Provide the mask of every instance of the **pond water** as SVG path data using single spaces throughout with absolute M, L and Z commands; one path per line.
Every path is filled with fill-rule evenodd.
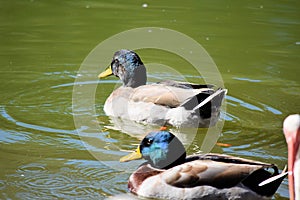
M 86 72 L 89 78 L 78 85 L 91 85 L 95 88 L 94 114 L 89 106 L 89 100 L 82 99 L 80 112 L 74 112 L 72 99 L 76 78 L 83 76 L 77 72 L 85 58 L 99 43 L 120 32 L 141 27 L 159 27 L 171 29 L 186 34 L 203 46 L 216 63 L 228 92 L 225 109 L 222 115 L 225 124 L 217 141 L 230 146 L 213 145 L 212 152 L 223 153 L 277 164 L 282 170 L 287 162 L 287 149 L 282 130 L 282 121 L 288 114 L 300 112 L 300 82 L 299 78 L 300 48 L 300 1 L 186 1 L 110 1 L 28 1 L 0 1 L 0 42 L 1 89 L 0 108 L 0 199 L 104 199 L 112 196 L 126 194 L 128 176 L 138 166 L 138 162 L 120 164 L 118 160 L 126 150 L 133 150 L 139 142 L 140 135 L 135 135 L 157 127 L 148 127 L 127 122 L 120 125 L 128 131 L 116 128 L 116 122 L 112 122 L 103 112 L 103 105 L 108 95 L 120 83 L 113 77 L 103 80 L 97 80 L 97 74 L 101 69 Z M 194 74 L 194 70 L 186 68 L 187 61 L 173 54 L 161 50 L 147 49 L 138 51 L 144 63 L 160 63 L 165 66 L 172 66 L 173 71 L 182 73 L 180 77 L 169 71 L 164 73 L 147 65 L 149 81 L 168 79 L 180 80 L 185 79 L 192 82 L 203 82 L 200 76 Z M 198 129 L 187 147 L 189 154 L 199 152 L 207 129 Z M 288 183 L 286 178 L 275 195 L 273 199 L 288 199 Z M 88 121 L 80 121 L 80 116 L 88 115 L 93 119 Z M 101 61 L 103 69 L 110 63 L 110 59 Z M 78 126 L 74 121 L 75 116 L 83 126 Z M 104 54 L 113 55 L 109 49 Z M 186 132 L 182 137 L 190 137 Z

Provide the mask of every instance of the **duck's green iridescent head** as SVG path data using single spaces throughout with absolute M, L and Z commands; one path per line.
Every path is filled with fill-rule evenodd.
M 110 66 L 103 72 L 97 77 L 102 78 L 104 78 L 111 75 L 114 75 L 120 78 L 120 79 L 123 83 L 124 86 L 129 87 L 136 87 L 147 84 L 146 83 L 147 78 L 146 75 L 146 69 L 143 63 L 138 55 L 133 51 L 132 51 L 124 49 L 118 51 L 114 53 L 113 59 Z
M 150 165 L 156 168 L 165 169 L 184 163 L 186 154 L 183 144 L 171 133 L 167 131 L 160 131 L 156 132 L 152 132 L 147 135 L 142 141 L 138 149 L 133 153 L 127 156 L 123 157 L 120 161 L 127 161 L 142 158 L 146 159 Z

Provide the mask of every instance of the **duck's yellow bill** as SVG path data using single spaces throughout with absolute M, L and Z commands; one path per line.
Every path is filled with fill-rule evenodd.
M 142 158 L 142 155 L 140 151 L 140 150 L 139 146 L 136 150 L 128 155 L 125 156 L 120 159 L 120 162 L 127 162 L 133 160 L 137 160 Z
M 110 65 L 106 70 L 98 75 L 98 78 L 104 78 L 113 74 L 111 67 Z

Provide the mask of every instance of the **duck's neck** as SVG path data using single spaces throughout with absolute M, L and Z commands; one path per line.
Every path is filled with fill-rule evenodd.
M 169 169 L 178 165 L 180 165 L 186 162 L 186 155 L 184 152 L 184 154 L 180 156 L 177 160 L 166 167 L 163 169 Z
M 134 88 L 138 87 L 142 85 L 145 85 L 147 80 L 146 72 L 146 68 L 142 65 L 134 70 L 130 76 L 128 73 L 128 77 L 131 77 L 129 78 L 125 77 L 123 81 L 123 86 L 126 87 L 130 87 Z
M 175 154 L 173 151 L 172 153 L 168 155 L 168 159 L 159 161 L 159 162 L 154 163 L 153 161 L 148 161 L 149 164 L 153 167 L 159 169 L 169 169 L 178 165 L 182 164 L 186 162 L 186 153 L 184 152 L 179 152 L 177 151 L 175 152 L 179 154 Z M 179 157 L 177 156 L 180 155 Z

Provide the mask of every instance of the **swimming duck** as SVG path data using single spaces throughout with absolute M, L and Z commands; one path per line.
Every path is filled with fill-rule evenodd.
M 288 147 L 288 169 L 290 173 L 288 174 L 289 182 L 290 200 L 300 200 L 300 116 L 299 114 L 295 114 L 287 117 L 284 121 L 283 127 L 284 133 Z
M 268 199 L 275 193 L 285 176 L 283 176 L 262 186 L 258 186 L 261 182 L 279 174 L 278 169 L 276 165 L 225 155 L 209 153 L 209 154 L 186 156 L 186 152 L 184 147 L 180 141 L 171 133 L 167 131 L 150 132 L 141 142 L 136 151 L 120 159 L 121 162 L 144 158 L 147 161 L 139 167 L 129 178 L 128 187 L 131 192 L 140 196 L 152 198 L 167 199 L 241 199 L 245 200 L 262 199 Z
M 148 124 L 169 125 L 179 127 L 207 127 L 215 125 L 219 118 L 221 104 L 227 91 L 228 90 L 219 88 L 215 90 L 213 85 L 203 85 L 184 82 L 180 82 L 168 80 L 152 84 L 146 84 L 147 79 L 146 74 L 146 68 L 138 55 L 132 51 L 123 49 L 116 52 L 109 67 L 97 77 L 104 78 L 113 74 L 122 81 L 123 85 L 112 92 L 104 104 L 104 110 L 107 115 L 114 117 L 129 119 L 136 122 Z

